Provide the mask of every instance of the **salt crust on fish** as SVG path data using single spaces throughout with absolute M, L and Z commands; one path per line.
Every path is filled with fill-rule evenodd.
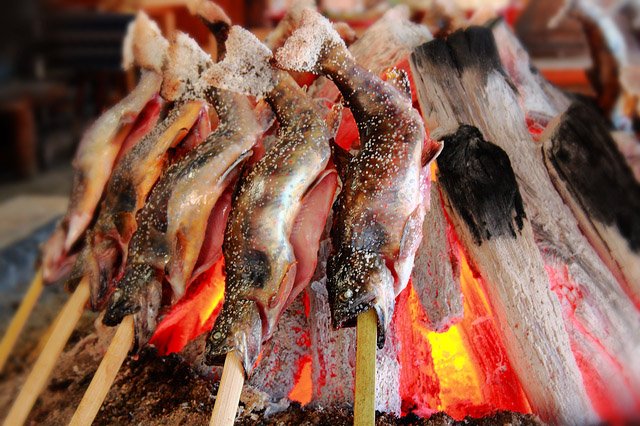
M 202 78 L 203 71 L 211 67 L 213 62 L 210 56 L 200 48 L 196 41 L 184 33 L 178 33 L 169 48 L 167 62 L 163 71 L 164 80 L 161 93 L 164 98 L 168 100 L 174 100 L 179 99 L 183 100 L 196 99 L 201 99 L 205 91 L 209 86 L 208 82 Z M 185 64 L 190 64 L 190 66 L 185 66 Z
M 262 98 L 268 92 L 274 88 L 278 81 L 278 72 L 269 64 L 273 56 L 271 51 L 250 32 L 239 26 L 232 26 L 226 44 L 227 54 L 223 60 L 213 65 L 205 75 L 205 80 L 217 87 L 235 92 Z
M 346 51 L 346 45 L 334 28 L 331 22 L 318 13 L 312 10 L 306 9 L 300 15 L 299 28 L 294 31 L 283 46 L 277 51 L 275 56 L 277 61 L 283 68 L 303 72 L 310 72 L 317 71 L 316 67 L 323 49 L 326 44 L 335 44 L 343 46 Z
M 125 38 L 123 42 L 122 61 L 122 67 L 126 70 L 130 69 L 136 65 L 144 69 L 148 69 L 160 73 L 162 69 L 169 44 L 167 40 L 163 37 L 158 25 L 148 17 L 146 13 L 140 11 L 136 16 L 135 20 L 129 24 Z

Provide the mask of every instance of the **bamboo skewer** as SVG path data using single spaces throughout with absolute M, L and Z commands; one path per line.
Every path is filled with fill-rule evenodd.
M 10 324 L 0 344 L 0 372 L 2 371 L 16 342 L 41 294 L 43 289 L 43 281 L 41 268 L 36 273 L 34 278 Z
M 23 424 L 37 399 L 49 380 L 50 375 L 64 347 L 81 316 L 90 294 L 89 283 L 84 278 L 80 283 L 63 308 L 56 322 L 56 326 L 36 362 L 4 422 L 4 426 L 18 426 Z
M 354 410 L 354 426 L 371 426 L 375 424 L 376 353 L 377 345 L 377 318 L 375 310 L 371 309 L 357 316 L 356 337 L 356 364 L 355 387 Z
M 75 426 L 90 425 L 95 418 L 122 364 L 126 358 L 133 344 L 134 338 L 134 321 L 133 316 L 126 316 L 119 326 L 92 380 L 74 414 L 69 424 L 71 426 Z
M 240 358 L 236 352 L 232 351 L 227 354 L 224 365 L 222 376 L 220 381 L 219 388 L 210 422 L 210 426 L 230 426 L 234 424 L 241 393 L 244 382 L 244 369 Z

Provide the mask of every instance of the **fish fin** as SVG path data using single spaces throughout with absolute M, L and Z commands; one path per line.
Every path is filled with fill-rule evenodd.
M 386 70 L 383 74 L 384 79 L 397 89 L 401 93 L 405 95 L 407 99 L 411 100 L 411 89 L 408 75 L 404 70 L 397 68 L 393 67 Z
M 342 120 L 342 116 L 344 107 L 342 102 L 336 102 L 331 108 L 325 117 L 325 121 L 329 130 L 330 138 L 334 139 L 336 136 Z
M 337 171 L 340 178 L 342 182 L 344 182 L 348 173 L 349 164 L 353 156 L 350 152 L 344 149 L 337 144 L 333 143 L 331 146 L 333 154 L 333 160 Z
M 427 137 L 424 144 L 423 148 L 421 162 L 422 160 L 422 166 L 426 167 L 438 157 L 442 151 L 444 145 L 444 141 L 437 141 Z

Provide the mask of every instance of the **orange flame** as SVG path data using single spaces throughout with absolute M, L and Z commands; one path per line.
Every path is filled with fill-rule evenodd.
M 214 323 L 221 309 L 224 296 L 224 258 L 221 257 L 216 263 L 191 284 L 183 298 L 173 306 L 170 312 L 162 319 L 150 341 L 158 350 L 160 355 L 166 355 L 172 353 L 179 352 L 191 341 L 202 334 L 212 329 Z

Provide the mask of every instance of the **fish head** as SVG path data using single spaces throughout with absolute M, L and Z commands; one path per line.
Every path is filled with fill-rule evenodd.
M 395 278 L 384 257 L 380 253 L 350 248 L 338 250 L 329 260 L 327 267 L 327 284 L 333 324 L 336 328 L 354 325 L 356 319 L 359 314 L 373 308 L 377 312 L 379 326 L 378 343 L 380 347 L 384 342 L 384 332 L 389 324 L 392 316 L 394 303 L 394 288 Z
M 237 351 L 243 363 L 245 372 L 249 376 L 257 362 L 262 346 L 262 322 L 258 307 L 255 302 L 245 299 L 226 299 L 220 315 L 216 320 L 215 324 L 207 339 L 205 354 L 205 362 L 210 365 L 222 365 L 225 355 L 232 351 Z
M 127 315 L 134 315 L 136 341 L 135 348 L 139 348 L 147 342 L 155 330 L 157 323 L 157 318 L 162 299 L 162 284 L 155 269 L 147 264 L 133 264 L 127 268 L 123 277 L 117 284 L 117 288 L 110 297 L 103 319 L 103 323 L 108 326 L 117 326 Z

